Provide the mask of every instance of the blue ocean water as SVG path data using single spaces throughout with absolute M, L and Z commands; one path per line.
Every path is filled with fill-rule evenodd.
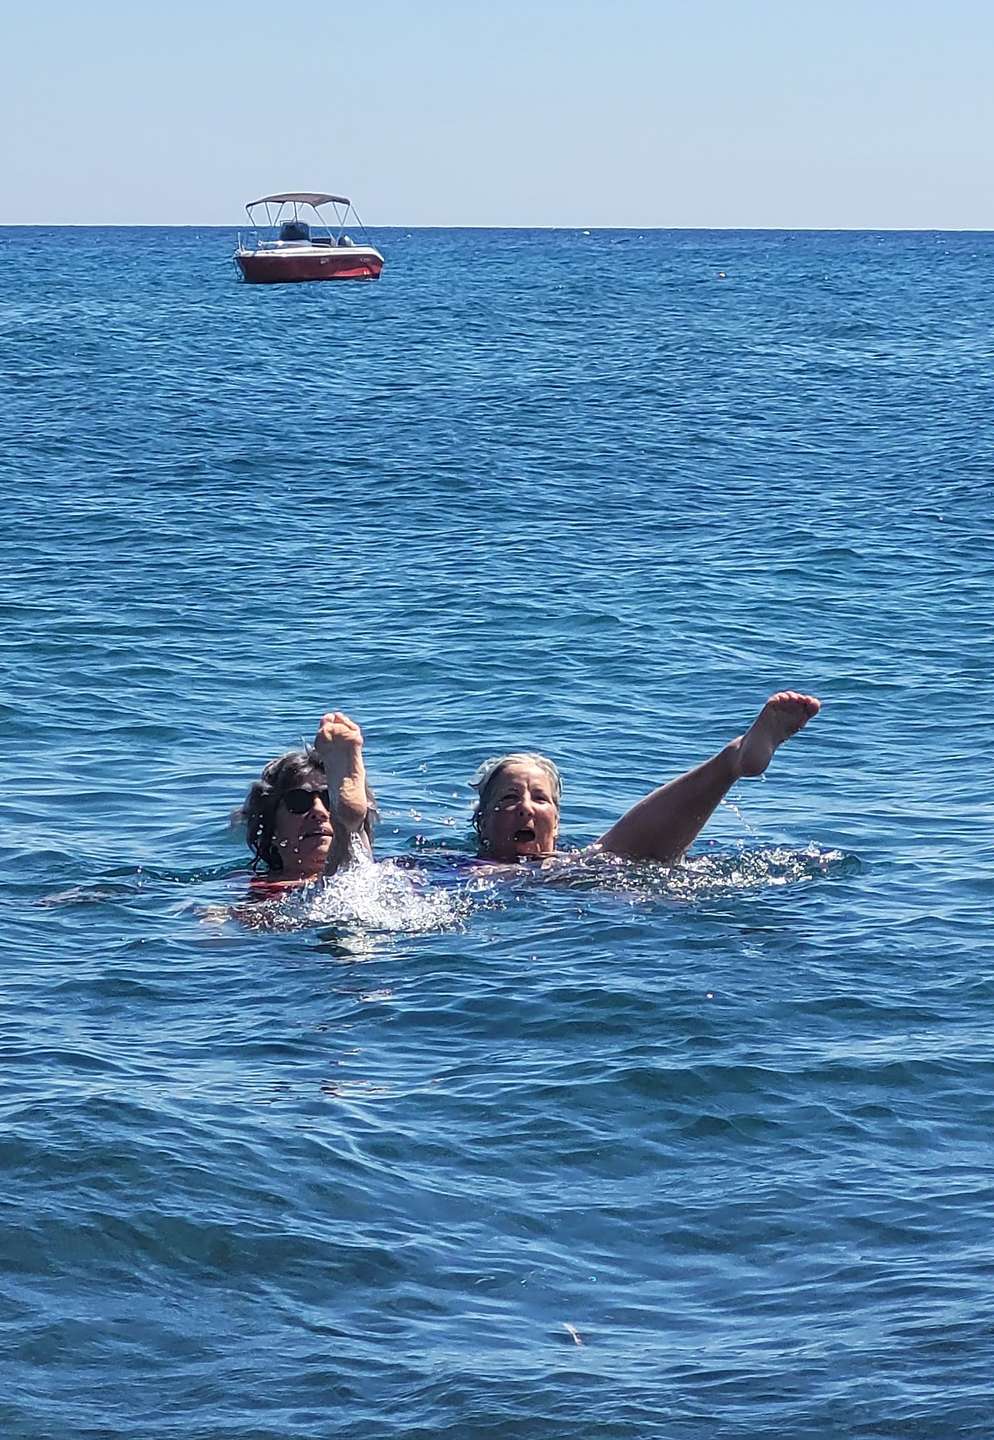
M 236 279 L 226 230 L 0 230 L 3 690 L 0 807 L 4 867 L 0 1433 L 18 1440 L 561 1437 L 988 1437 L 994 1333 L 994 1089 L 992 487 L 994 235 L 400 230 L 375 233 L 388 262 L 380 283 L 249 288 Z M 641 794 L 722 746 L 783 685 L 818 693 L 824 712 L 721 808 L 684 869 L 578 867 L 557 882 L 446 873 L 438 854 L 470 850 L 468 775 L 489 753 L 542 748 L 565 770 L 564 836 L 582 846 Z M 272 907 L 262 928 L 240 922 L 248 852 L 227 819 L 264 761 L 308 735 L 329 705 L 360 720 L 382 815 L 376 853 L 386 863 Z

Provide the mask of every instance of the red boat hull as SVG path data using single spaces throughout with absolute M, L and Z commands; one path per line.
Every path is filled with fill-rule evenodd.
M 345 251 L 335 250 L 330 253 L 287 254 L 260 252 L 237 253 L 235 258 L 246 282 L 256 284 L 292 283 L 327 280 L 366 280 L 379 278 L 383 263 L 382 257 L 375 251 L 357 246 Z

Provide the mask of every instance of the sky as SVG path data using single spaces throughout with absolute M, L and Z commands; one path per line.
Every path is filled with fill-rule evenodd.
M 0 179 L 0 224 L 240 225 L 246 201 L 277 190 L 325 190 L 351 195 L 369 226 L 503 226 L 880 229 L 994 229 L 991 141 L 994 131 L 994 4 L 978 0 L 613 0 L 307 0 L 175 0 L 154 6 L 139 0 L 0 0 Z

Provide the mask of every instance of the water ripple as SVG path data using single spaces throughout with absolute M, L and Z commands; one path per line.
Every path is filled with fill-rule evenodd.
M 700 232 L 386 232 L 380 284 L 253 289 L 234 280 L 224 231 L 4 231 L 1 602 L 6 650 L 1 846 L 9 895 L 0 970 L 6 1220 L 0 1240 L 0 1294 L 6 1370 L 0 1429 L 13 1437 L 506 1437 L 987 1437 L 990 1405 L 991 823 L 987 762 L 992 691 L 988 290 L 991 236 Z M 329 703 L 361 719 L 382 814 L 377 864 L 278 900 L 250 891 L 243 838 L 226 821 L 264 761 L 308 734 Z M 738 786 L 683 867 L 621 865 L 577 853 L 641 794 L 723 746 L 783 684 L 819 692 L 825 709 L 758 782 Z M 524 746 L 549 751 L 566 774 L 562 867 L 504 875 L 468 868 L 470 776 L 483 755 Z

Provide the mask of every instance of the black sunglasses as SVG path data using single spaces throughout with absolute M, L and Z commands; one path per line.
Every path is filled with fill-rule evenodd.
M 304 815 L 310 812 L 316 798 L 320 799 L 324 806 L 330 813 L 331 805 L 329 788 L 311 789 L 302 787 L 287 790 L 282 796 L 281 800 L 290 812 L 297 815 Z

